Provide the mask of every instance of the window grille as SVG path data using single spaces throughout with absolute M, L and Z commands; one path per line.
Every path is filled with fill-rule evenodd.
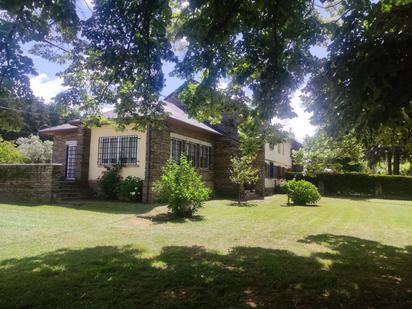
M 66 179 L 75 179 L 75 166 L 76 150 L 76 146 L 73 146 L 69 145 L 68 147 L 67 145 L 66 156 Z
M 211 164 L 211 147 L 193 142 L 188 142 L 175 138 L 171 138 L 171 158 L 178 163 L 180 162 L 180 157 L 182 153 L 185 154 L 193 167 L 203 169 L 209 169 Z
M 138 136 L 116 136 L 112 137 L 100 137 L 98 147 L 98 165 L 113 165 L 117 164 L 126 165 L 137 165 L 138 161 L 137 151 L 138 149 Z

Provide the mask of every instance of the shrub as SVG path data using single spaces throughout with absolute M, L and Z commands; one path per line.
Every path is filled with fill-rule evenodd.
M 1 137 L 0 138 L 0 164 L 24 163 L 27 159 L 23 154 L 16 149 L 16 145 L 14 143 L 7 141 L 3 141 Z
M 116 199 L 117 197 L 117 193 L 116 189 L 122 178 L 119 174 L 121 167 L 120 165 L 115 165 L 111 167 L 106 167 L 106 169 L 102 174 L 102 176 L 98 178 L 98 182 L 97 180 L 99 190 L 98 195 L 100 198 L 109 199 Z
M 319 201 L 321 197 L 316 187 L 311 183 L 307 181 L 303 180 L 289 180 L 284 186 L 287 192 L 288 196 L 294 204 L 301 205 L 314 204 Z
M 137 177 L 129 176 L 128 176 L 123 180 L 122 180 L 117 184 L 116 189 L 116 193 L 119 200 L 124 201 L 142 201 L 143 180 Z
M 154 184 L 154 191 L 158 193 L 160 201 L 168 203 L 168 208 L 174 215 L 182 217 L 191 216 L 198 210 L 209 197 L 210 191 L 204 184 L 200 176 L 190 165 L 190 164 L 184 155 L 182 155 L 179 164 L 170 159 L 162 169 L 163 173 L 160 179 Z
M 24 137 L 18 138 L 16 142 L 18 146 L 17 148 L 24 156 L 28 158 L 30 162 L 35 163 L 43 163 L 50 162 L 52 157 L 52 153 L 53 143 L 52 141 L 42 141 L 39 136 L 31 135 L 28 137 Z

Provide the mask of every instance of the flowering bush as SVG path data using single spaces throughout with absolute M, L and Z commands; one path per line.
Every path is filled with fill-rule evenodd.
M 123 180 L 122 180 L 117 184 L 116 189 L 117 196 L 119 200 L 124 201 L 142 201 L 143 180 L 137 177 L 129 176 L 128 176 Z

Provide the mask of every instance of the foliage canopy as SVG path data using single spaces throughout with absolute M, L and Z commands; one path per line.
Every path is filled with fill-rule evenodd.
M 312 137 L 307 137 L 305 140 L 301 149 L 294 151 L 293 156 L 295 163 L 303 166 L 304 172 L 307 175 L 315 175 L 326 170 L 333 172 L 358 172 L 362 171 L 365 150 L 353 135 L 349 134 L 339 138 L 332 138 L 326 135 L 324 132 L 319 131 Z

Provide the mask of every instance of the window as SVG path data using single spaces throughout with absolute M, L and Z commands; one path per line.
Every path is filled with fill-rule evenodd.
M 269 178 L 272 179 L 274 178 L 274 166 L 273 162 L 270 162 L 269 167 Z
M 181 153 L 185 154 L 191 163 L 193 167 L 204 169 L 209 169 L 211 160 L 211 147 L 197 143 L 193 141 L 186 141 L 176 138 L 171 138 L 171 158 L 179 164 Z
M 285 155 L 285 150 L 284 152 L 285 148 L 283 143 L 282 146 L 282 155 Z
M 276 166 L 276 178 L 278 179 L 282 179 L 282 168 L 280 166 Z
M 194 143 L 187 143 L 187 148 L 186 152 L 188 160 L 191 162 L 192 166 L 197 167 L 198 167 L 198 156 L 197 149 L 199 145 Z
M 203 145 L 200 145 L 200 151 L 199 158 L 200 162 L 199 167 L 203 169 L 207 169 L 209 168 L 211 152 L 210 151 L 211 147 Z
M 113 165 L 117 164 L 128 165 L 136 165 L 138 162 L 137 156 L 138 142 L 138 136 L 117 136 L 113 137 L 99 137 L 98 154 L 98 165 Z
M 182 153 L 185 153 L 185 141 L 176 139 L 172 139 L 171 142 L 171 158 L 174 160 L 178 163 L 180 162 L 180 157 Z
M 278 144 L 278 152 L 280 155 L 281 151 L 281 144 Z
M 273 151 L 274 149 L 274 144 L 269 143 L 271 144 L 269 144 L 269 149 Z

